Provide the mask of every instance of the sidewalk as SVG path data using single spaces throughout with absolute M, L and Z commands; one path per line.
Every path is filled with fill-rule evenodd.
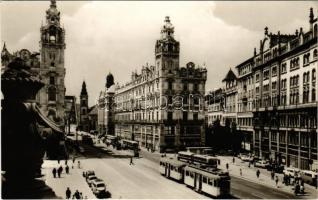
M 271 179 L 271 177 L 270 172 L 265 169 L 259 168 L 257 168 L 252 165 L 248 168 L 248 162 L 244 162 L 240 159 L 236 157 L 235 158 L 235 162 L 233 165 L 232 158 L 234 157 L 228 156 L 217 156 L 219 157 L 221 161 L 221 165 L 219 167 L 224 170 L 226 170 L 226 163 L 230 164 L 229 165 L 229 170 L 230 176 L 232 176 L 240 178 L 256 183 L 265 185 L 273 188 L 278 188 L 287 192 L 292 193 L 294 193 L 293 189 L 292 191 L 292 186 L 286 186 L 286 185 L 282 183 L 283 179 L 283 174 L 280 174 L 276 173 L 274 177 L 278 176 L 279 180 L 278 185 L 278 187 L 276 185 L 275 181 Z M 307 184 L 305 186 L 305 193 L 303 196 L 307 198 L 313 199 L 317 199 L 318 195 L 317 194 L 318 191 L 312 186 L 311 186 Z M 257 179 L 256 172 L 258 169 L 260 170 L 260 175 Z M 242 177 L 240 174 L 240 169 L 242 169 Z
M 61 160 L 59 165 L 56 160 L 44 160 L 44 162 L 42 165 L 42 174 L 46 175 L 42 178 L 44 178 L 47 185 L 51 187 L 56 194 L 58 196 L 64 199 L 66 198 L 65 194 L 67 187 L 69 187 L 73 195 L 76 190 L 77 190 L 82 193 L 83 199 L 86 195 L 88 199 L 96 199 L 95 195 L 94 195 L 86 182 L 86 181 L 82 175 L 83 169 L 78 169 L 77 166 L 77 160 L 74 166 L 74 169 L 72 169 L 72 161 L 68 160 L 68 164 L 70 168 L 70 173 L 68 174 L 65 173 L 65 161 Z M 61 177 L 62 178 L 53 178 L 53 176 L 52 171 L 54 167 L 57 168 L 61 165 L 63 167 L 63 171 Z

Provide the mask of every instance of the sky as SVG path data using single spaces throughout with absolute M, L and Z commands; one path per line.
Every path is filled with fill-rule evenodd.
M 79 96 L 83 80 L 86 82 L 90 106 L 94 105 L 100 91 L 104 89 L 107 73 L 112 72 L 116 83 L 123 84 L 130 80 L 131 72 L 137 70 L 139 73 L 143 65 L 155 65 L 154 48 L 156 40 L 160 38 L 160 32 L 165 16 L 170 16 L 171 22 L 175 28 L 175 39 L 180 42 L 180 67 L 191 61 L 200 66 L 205 65 L 208 71 L 208 76 L 206 84 L 206 90 L 214 89 L 222 86 L 222 80 L 230 68 L 234 69 L 238 65 L 252 56 L 255 47 L 259 50 L 259 42 L 264 36 L 264 27 L 269 26 L 269 32 L 275 33 L 279 31 L 283 34 L 292 34 L 301 27 L 307 32 L 309 28 L 309 8 L 314 7 L 315 18 L 318 14 L 318 2 L 310 1 L 264 1 L 250 2 L 238 1 L 234 2 L 230 1 L 223 2 L 219 1 L 138 1 L 134 2 L 114 1 L 57 1 L 57 8 L 61 13 L 61 24 L 65 27 L 66 37 L 65 64 L 66 72 L 65 82 L 66 94 Z M 6 42 L 7 49 L 11 52 L 26 48 L 32 51 L 39 51 L 40 29 L 41 23 L 45 23 L 45 12 L 49 7 L 50 1 L 1 1 L 1 45 Z

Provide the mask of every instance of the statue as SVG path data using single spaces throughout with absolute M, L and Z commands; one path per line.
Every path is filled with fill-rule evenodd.
M 2 174 L 2 197 L 5 198 L 25 199 L 30 198 L 57 198 L 52 189 L 45 185 L 44 181 L 40 179 L 41 175 L 41 167 L 45 150 L 45 136 L 42 136 L 38 128 L 38 123 L 51 128 L 56 132 L 61 133 L 62 131 L 43 115 L 34 101 L 36 94 L 44 85 L 41 81 L 30 73 L 29 68 L 21 58 L 15 58 L 8 66 L 2 75 L 1 82 L 2 86 L 1 88 L 4 98 L 2 104 L 2 115 L 1 119 L 2 125 L 2 142 L 1 146 L 2 150 L 2 170 L 5 174 Z

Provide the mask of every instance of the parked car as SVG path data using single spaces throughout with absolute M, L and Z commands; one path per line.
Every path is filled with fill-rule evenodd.
M 298 177 L 299 176 L 300 170 L 296 168 L 288 167 L 283 170 L 283 174 L 288 176 L 291 175 L 289 176 L 294 177 L 295 173 Z
M 98 178 L 94 175 L 90 175 L 86 177 L 88 178 L 86 180 L 89 186 L 91 187 L 92 182 L 96 179 Z
M 318 173 L 313 171 L 307 170 L 302 170 L 300 173 L 301 178 L 305 181 L 304 182 L 308 183 L 308 184 L 316 186 L 317 184 L 317 177 Z
M 93 170 L 89 170 L 84 172 L 84 177 L 87 178 L 88 178 L 89 175 L 95 175 L 95 172 Z
M 95 195 L 98 194 L 103 191 L 106 191 L 106 186 L 103 180 L 99 179 L 96 179 L 92 181 L 91 188 L 93 192 Z
M 257 161 L 254 163 L 254 167 L 264 168 L 268 168 L 267 167 L 269 164 L 269 162 L 264 160 L 259 160 L 261 161 Z
M 251 162 L 253 159 L 253 157 L 247 154 L 239 154 L 238 156 L 242 161 L 247 162 Z

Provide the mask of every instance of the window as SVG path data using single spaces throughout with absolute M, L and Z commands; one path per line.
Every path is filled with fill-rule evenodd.
M 256 74 L 255 79 L 256 82 L 259 82 L 259 74 Z
M 168 89 L 171 90 L 173 89 L 173 86 L 172 81 L 168 81 Z
M 308 54 L 304 54 L 303 57 L 303 65 L 305 65 L 309 63 L 310 55 L 310 53 L 306 53 Z
M 313 57 L 316 58 L 318 57 L 318 53 L 316 48 L 313 53 Z
M 50 77 L 49 84 L 54 85 L 55 83 L 55 78 L 54 77 Z
M 194 84 L 194 89 L 192 90 L 197 91 L 198 91 L 198 84 Z
M 277 67 L 276 66 L 272 68 L 272 76 L 276 76 L 277 74 Z
M 276 88 L 276 81 L 272 83 L 272 90 L 275 90 Z
M 187 121 L 188 119 L 188 112 L 183 112 L 183 120 Z
M 312 71 L 312 82 L 315 82 L 316 80 L 316 70 L 314 68 Z
M 312 91 L 312 102 L 315 102 L 316 100 L 316 95 L 315 88 L 313 88 Z
M 286 63 L 283 63 L 281 67 L 281 73 L 286 73 L 287 71 Z
M 188 83 L 184 83 L 183 88 L 184 91 L 187 91 L 188 89 Z
M 51 101 L 56 101 L 56 88 L 54 87 L 50 87 L 48 90 L 48 100 Z
M 267 71 L 264 71 L 264 75 L 263 80 L 267 80 L 269 77 L 269 70 L 265 70 Z
M 256 87 L 256 93 L 259 93 L 259 87 Z
M 171 120 L 169 121 L 173 120 L 173 113 L 171 112 L 166 113 L 168 114 L 168 120 Z
M 198 113 L 194 113 L 193 116 L 193 120 L 198 120 Z

